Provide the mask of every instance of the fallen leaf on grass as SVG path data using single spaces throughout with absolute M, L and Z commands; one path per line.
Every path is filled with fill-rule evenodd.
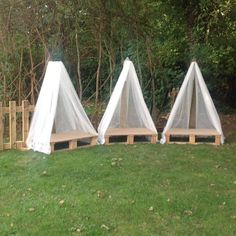
M 189 216 L 191 216 L 193 214 L 191 210 L 185 210 L 184 213 L 185 214 Z
M 101 191 L 97 191 L 97 194 L 98 198 L 104 198 L 104 193 Z
M 107 232 L 110 228 L 104 224 L 102 224 L 101 227 L 102 228 L 107 230 Z
M 31 207 L 33 208 L 29 208 L 28 211 L 30 212 L 34 212 L 35 210 L 35 208 Z
M 152 205 L 149 209 L 149 211 L 153 211 L 154 209 L 154 207 Z
M 59 203 L 61 205 L 63 205 L 65 201 L 64 200 L 60 200 Z
M 222 209 L 223 209 L 226 203 L 227 202 L 223 202 L 220 206 L 219 204 L 219 208 Z

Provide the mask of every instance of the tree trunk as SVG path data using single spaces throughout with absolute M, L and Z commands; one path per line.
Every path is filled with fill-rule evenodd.
M 76 32 L 76 43 L 77 59 L 77 69 L 78 85 L 78 91 L 80 100 L 82 100 L 83 91 L 82 88 L 81 74 L 80 67 L 80 54 L 79 45 L 78 32 Z
M 96 75 L 96 85 L 95 102 L 95 107 L 96 111 L 95 118 L 95 124 L 97 128 L 98 125 L 98 120 L 99 116 L 98 118 L 99 112 L 99 93 L 100 77 L 100 72 L 102 56 L 102 48 L 101 31 L 101 26 L 100 28 L 99 36 L 98 49 L 98 65 Z

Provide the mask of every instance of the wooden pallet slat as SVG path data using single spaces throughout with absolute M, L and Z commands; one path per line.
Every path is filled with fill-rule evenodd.
M 56 151 L 55 146 L 57 144 L 61 143 L 68 142 L 69 145 L 68 148 L 64 148 L 63 150 L 71 150 L 83 147 L 93 146 L 97 144 L 97 135 L 87 133 L 76 130 L 73 131 L 60 133 L 55 133 L 51 135 L 50 146 L 51 144 L 51 152 L 52 152 Z M 89 143 L 86 145 L 82 146 L 78 146 L 78 141 L 85 141 L 89 140 Z
M 205 138 L 210 137 L 214 137 L 215 139 L 213 143 L 211 144 L 220 145 L 221 141 L 221 136 L 216 130 L 212 129 L 184 129 L 174 128 L 176 129 L 171 129 L 168 131 L 167 131 L 165 135 L 166 139 L 166 143 L 184 143 L 197 144 L 196 139 L 198 137 L 203 137 Z M 171 141 L 171 137 L 188 137 L 188 142 L 181 142 L 180 140 L 176 141 Z M 208 141 L 207 143 L 209 143 Z
M 126 138 L 126 144 L 134 144 L 135 141 L 135 137 L 143 137 L 145 136 L 149 138 L 151 143 L 154 144 L 157 142 L 157 134 L 154 132 L 146 128 L 111 128 L 109 129 L 108 129 L 105 135 L 105 144 L 110 144 L 110 138 L 115 137 L 121 137 L 125 136 Z

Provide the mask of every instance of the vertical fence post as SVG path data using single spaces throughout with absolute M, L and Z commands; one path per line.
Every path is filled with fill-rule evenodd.
M 23 100 L 25 101 L 22 101 L 22 129 L 23 145 L 25 148 L 26 144 L 25 146 L 25 141 L 26 141 L 29 129 L 29 102 L 27 100 Z
M 9 104 L 9 117 L 10 133 L 10 147 L 11 149 L 15 149 L 16 147 L 16 102 L 14 101 L 10 101 Z
M 3 113 L 2 102 L 0 102 L 0 150 L 3 150 L 3 129 L 4 131 L 3 124 Z

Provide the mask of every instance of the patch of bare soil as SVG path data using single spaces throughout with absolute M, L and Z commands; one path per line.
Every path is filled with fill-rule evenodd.
M 229 115 L 220 115 L 221 122 L 224 135 L 226 138 L 230 136 L 232 134 L 236 132 L 236 114 L 231 114 Z

